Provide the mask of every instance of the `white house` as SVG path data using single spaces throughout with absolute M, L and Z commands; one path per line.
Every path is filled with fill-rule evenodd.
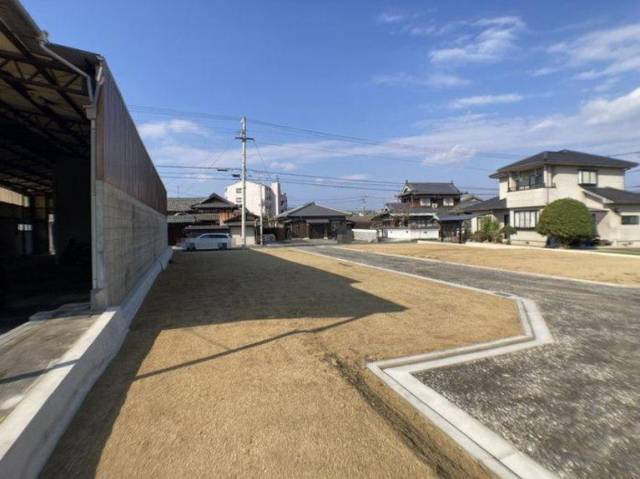
M 548 204 L 560 198 L 573 198 L 585 204 L 592 213 L 598 237 L 617 246 L 640 245 L 640 194 L 625 190 L 625 173 L 628 169 L 636 167 L 637 163 L 602 156 L 567 150 L 555 151 L 545 151 L 498 169 L 491 177 L 499 180 L 499 196 L 465 208 L 465 212 L 479 215 L 472 220 L 472 230 L 477 230 L 481 216 L 491 215 L 503 225 L 509 224 L 518 231 L 511 239 L 514 244 L 544 245 L 547 239 L 535 231 L 540 212 Z
M 248 211 L 257 216 L 263 216 L 265 219 L 274 218 L 287 209 L 287 197 L 278 181 L 272 182 L 270 186 L 251 181 L 246 181 L 246 207 Z M 239 206 L 242 204 L 242 182 L 239 181 L 230 185 L 225 188 L 225 198 Z

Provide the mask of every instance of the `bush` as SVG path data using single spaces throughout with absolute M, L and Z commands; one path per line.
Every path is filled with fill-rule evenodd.
M 561 244 L 565 246 L 574 244 L 582 241 L 591 239 L 594 235 L 594 225 L 590 212 L 584 204 L 574 199 L 566 198 L 552 202 L 544 208 L 540 216 L 536 229 L 539 234 L 548 236 L 555 239 Z
M 492 216 L 487 216 L 479 219 L 479 229 L 471 235 L 472 240 L 478 242 L 497 242 L 501 241 L 501 231 L 500 224 Z
M 486 241 L 497 242 L 501 239 L 500 225 L 492 216 L 488 216 L 481 219 L 480 230 L 485 238 Z

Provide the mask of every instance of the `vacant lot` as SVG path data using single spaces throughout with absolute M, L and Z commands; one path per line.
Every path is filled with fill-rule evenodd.
M 348 246 L 354 249 L 372 252 L 389 253 L 470 265 L 492 267 L 517 272 L 525 272 L 628 285 L 640 285 L 640 258 L 616 257 L 593 254 L 517 248 L 489 248 L 454 245 L 440 243 L 398 244 L 388 243 L 384 244 L 358 245 Z
M 251 477 L 333 476 L 350 477 L 434 477 L 441 467 L 456 476 L 481 472 L 463 459 L 452 462 L 458 450 L 364 369 L 366 361 L 452 347 L 519 334 L 515 305 L 507 300 L 280 248 L 267 253 L 252 251 L 178 253 L 169 269 L 162 274 L 145 302 L 120 353 L 90 393 L 44 470 L 44 477 L 222 476 Z

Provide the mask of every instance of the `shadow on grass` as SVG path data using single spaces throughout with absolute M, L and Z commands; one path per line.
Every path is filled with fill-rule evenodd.
M 169 269 L 160 276 L 132 324 L 130 332 L 120 352 L 92 389 L 46 465 L 41 477 L 94 477 L 103 451 L 133 381 L 184 369 L 242 352 L 300 334 L 313 334 L 336 328 L 374 314 L 404 311 L 404 307 L 353 287 L 355 280 L 263 253 L 247 250 L 239 252 L 206 252 L 178 253 Z M 167 330 L 248 321 L 308 318 L 309 328 L 295 328 L 280 334 L 233 348 L 211 342 L 225 351 L 140 374 L 139 369 L 160 333 Z M 329 324 L 324 322 L 335 317 L 336 322 Z M 315 325 L 315 317 L 323 323 Z

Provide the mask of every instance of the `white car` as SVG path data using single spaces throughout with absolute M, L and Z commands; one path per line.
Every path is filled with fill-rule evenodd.
M 231 237 L 226 233 L 206 233 L 208 234 L 203 234 L 195 238 L 190 238 L 184 241 L 184 247 L 187 251 L 204 250 L 215 249 L 224 250 L 231 247 Z

